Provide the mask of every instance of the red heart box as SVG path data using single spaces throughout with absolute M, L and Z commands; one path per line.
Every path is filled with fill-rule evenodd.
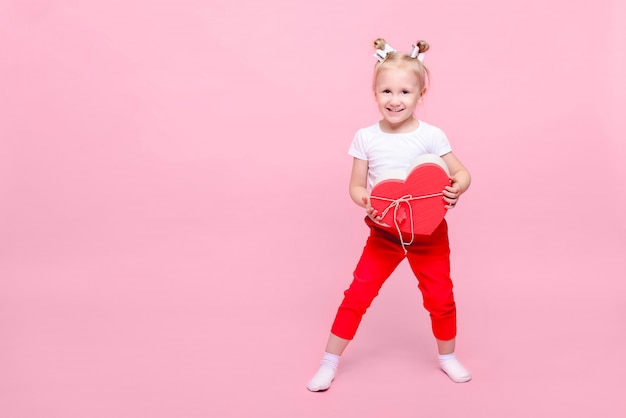
M 442 197 L 442 190 L 450 183 L 448 170 L 444 161 L 439 156 L 432 154 L 426 154 L 419 157 L 407 171 L 391 171 L 382 174 L 375 179 L 374 186 L 371 193 L 371 206 L 376 209 L 384 224 L 398 229 L 403 232 L 424 235 L 430 235 L 442 221 L 447 211 L 445 202 Z

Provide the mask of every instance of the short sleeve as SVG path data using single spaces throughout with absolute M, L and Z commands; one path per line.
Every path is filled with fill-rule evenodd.
M 432 153 L 437 155 L 442 156 L 451 152 L 452 152 L 452 148 L 446 135 L 444 131 L 438 128 L 434 128 L 434 133 L 431 137 L 432 141 L 431 147 Z
M 355 135 L 349 149 L 348 154 L 356 158 L 363 160 L 368 160 L 365 144 L 364 137 L 361 130 L 358 130 Z

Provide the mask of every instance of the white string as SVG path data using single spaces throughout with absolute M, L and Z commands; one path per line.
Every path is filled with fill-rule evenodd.
M 411 204 L 410 206 L 410 201 L 415 200 L 419 200 L 443 195 L 443 193 L 438 193 L 434 194 L 417 196 L 413 196 L 409 194 L 403 196 L 397 199 L 393 199 L 375 196 L 370 196 L 370 199 L 376 199 L 391 202 L 383 211 L 380 215 L 381 219 L 385 217 L 391 208 L 394 208 L 394 215 L 393 213 L 394 224 L 398 233 L 401 244 L 406 256 L 407 253 L 406 246 L 411 245 L 413 242 L 415 237 L 413 221 L 413 212 Z M 408 241 L 404 241 L 397 218 L 398 209 L 402 203 L 406 203 L 409 208 L 409 219 L 411 227 L 411 239 Z

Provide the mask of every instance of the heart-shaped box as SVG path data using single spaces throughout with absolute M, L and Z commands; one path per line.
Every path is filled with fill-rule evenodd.
M 399 230 L 406 233 L 424 235 L 430 235 L 442 221 L 447 211 L 445 202 L 442 197 L 442 192 L 446 186 L 450 184 L 448 168 L 442 158 L 434 154 L 425 154 L 418 157 L 407 171 L 396 170 L 383 173 L 376 178 L 371 193 L 370 199 L 372 207 L 378 211 L 378 215 L 382 217 L 382 222 Z

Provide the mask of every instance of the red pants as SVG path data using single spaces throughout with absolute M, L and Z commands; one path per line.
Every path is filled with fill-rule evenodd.
M 453 286 L 450 276 L 449 247 L 446 221 L 444 220 L 430 236 L 416 235 L 412 244 L 406 247 L 407 255 L 403 250 L 397 233 L 392 229 L 383 227 L 366 218 L 366 222 L 370 227 L 370 233 L 360 259 L 354 272 L 354 279 L 350 286 L 344 293 L 345 297 L 338 310 L 331 332 L 337 336 L 349 340 L 353 339 L 362 318 L 383 284 L 403 259 L 407 257 L 411 268 L 418 280 L 418 287 L 422 293 L 424 306 L 430 314 L 434 337 L 441 340 L 450 340 L 456 336 L 456 309 L 452 290 Z

